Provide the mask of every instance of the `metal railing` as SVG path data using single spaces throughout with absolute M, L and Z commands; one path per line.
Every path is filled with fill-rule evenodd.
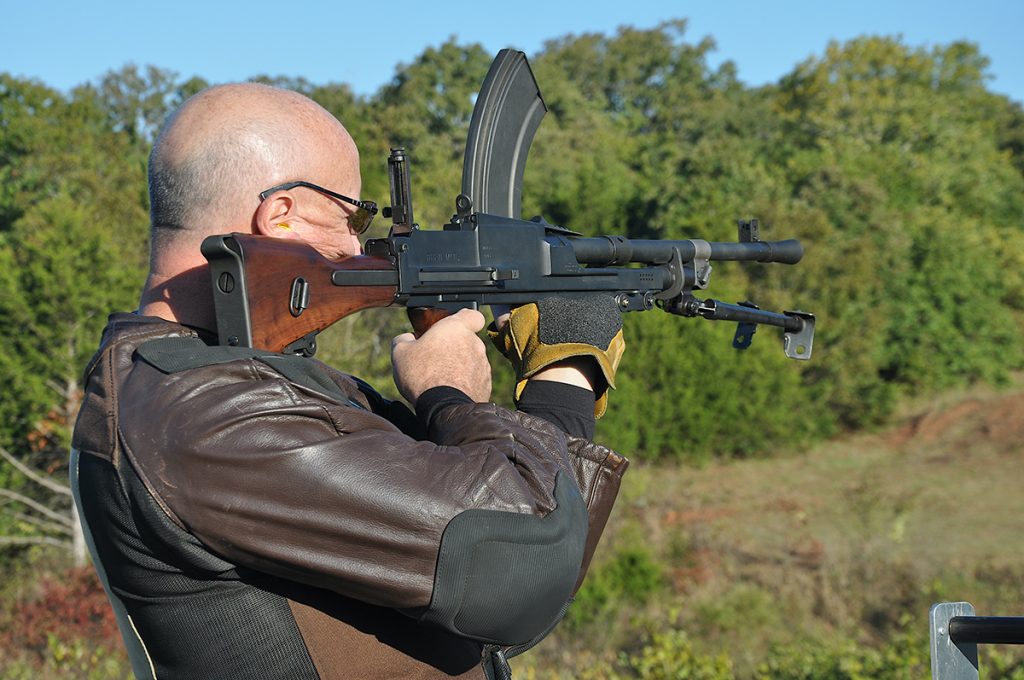
M 979 680 L 977 644 L 1024 644 L 1024 617 L 977 617 L 970 602 L 948 602 L 933 605 L 930 612 L 930 639 L 932 680 Z

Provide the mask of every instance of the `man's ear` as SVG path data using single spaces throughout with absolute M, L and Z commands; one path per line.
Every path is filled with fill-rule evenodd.
M 254 233 L 278 238 L 292 238 L 296 236 L 292 228 L 297 215 L 295 197 L 288 191 L 279 191 L 260 203 L 254 215 L 253 223 Z

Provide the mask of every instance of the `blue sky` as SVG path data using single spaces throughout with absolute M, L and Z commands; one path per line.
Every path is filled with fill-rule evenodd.
M 719 45 L 711 61 L 734 60 L 741 80 L 753 86 L 775 81 L 808 56 L 821 54 L 830 40 L 845 40 L 863 34 L 902 35 L 905 44 L 930 46 L 965 39 L 978 43 L 991 62 L 991 89 L 1024 101 L 1024 67 L 1018 35 L 1024 27 L 1024 0 L 840 1 L 777 0 L 743 1 L 592 0 L 588 2 L 525 0 L 496 3 L 461 1 L 291 2 L 188 0 L 166 3 L 116 1 L 0 0 L 0 24 L 4 38 L 0 54 L 0 70 L 66 89 L 128 63 L 151 64 L 214 82 L 241 80 L 256 74 L 303 76 L 315 83 L 348 82 L 358 94 L 371 94 L 393 76 L 396 65 L 410 61 L 427 46 L 438 45 L 454 34 L 460 42 L 479 42 L 492 52 L 511 45 L 533 55 L 548 39 L 590 32 L 613 33 L 620 24 L 649 28 L 666 19 L 688 18 L 688 41 L 711 35 Z

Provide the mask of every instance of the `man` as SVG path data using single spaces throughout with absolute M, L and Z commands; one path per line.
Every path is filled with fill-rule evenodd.
M 592 430 L 596 386 L 603 394 L 621 352 L 621 336 L 580 353 L 548 346 L 544 361 L 533 361 L 510 332 L 528 333 L 527 315 L 498 330 L 522 377 L 517 413 L 490 404 L 490 368 L 478 333 L 485 323 L 481 314 L 467 309 L 441 321 L 418 339 L 406 333 L 393 341 L 395 383 L 416 413 L 377 394 L 363 384 L 313 360 L 213 346 L 215 323 L 209 273 L 198 245 L 210 234 L 240 232 L 305 241 L 331 259 L 361 252 L 357 234 L 372 217 L 372 207 L 361 201 L 357 147 L 342 125 L 314 102 L 295 93 L 255 84 L 219 86 L 196 95 L 167 121 L 150 158 L 151 268 L 137 313 L 112 315 L 99 349 L 86 371 L 86 393 L 73 438 L 72 481 L 94 559 L 117 616 L 138 677 L 181 678 L 500 678 L 508 648 L 537 641 L 556 623 L 583 573 L 610 510 L 626 460 L 585 440 Z

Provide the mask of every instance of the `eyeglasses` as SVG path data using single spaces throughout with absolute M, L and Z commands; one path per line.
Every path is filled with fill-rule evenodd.
M 259 193 L 260 200 L 265 200 L 274 193 L 299 187 L 309 188 L 320 193 L 353 205 L 357 207 L 356 211 L 349 216 L 348 221 L 350 229 L 357 235 L 362 234 L 368 229 L 378 211 L 378 205 L 372 201 L 363 201 L 351 198 L 306 181 L 292 181 L 271 188 Z

